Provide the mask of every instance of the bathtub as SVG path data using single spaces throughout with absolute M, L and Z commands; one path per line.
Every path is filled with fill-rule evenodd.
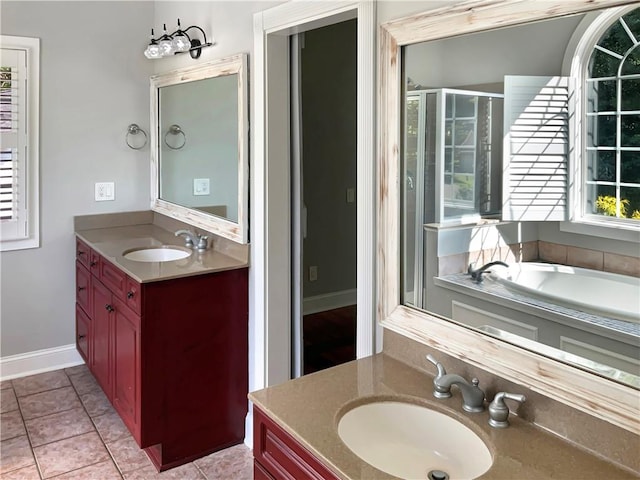
M 640 323 L 640 278 L 575 267 L 544 263 L 524 262 L 506 267 L 498 266 L 492 267 L 489 278 L 502 284 L 509 289 L 574 309 L 596 314 L 602 316 Z

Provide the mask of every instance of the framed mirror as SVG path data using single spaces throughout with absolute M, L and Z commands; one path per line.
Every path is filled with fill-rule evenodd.
M 601 36 L 612 23 L 591 21 L 601 16 L 596 10 L 604 8 L 611 18 L 631 12 L 640 3 L 628 1 L 470 1 L 382 24 L 380 36 L 380 96 L 379 195 L 378 313 L 383 326 L 473 364 L 633 432 L 640 433 L 637 374 L 640 321 L 623 321 L 625 330 L 619 333 L 584 322 L 590 336 L 604 330 L 629 349 L 619 349 L 609 337 L 592 349 L 608 354 L 607 360 L 590 361 L 584 350 L 571 350 L 545 341 L 542 327 L 530 324 L 530 318 L 550 311 L 545 307 L 525 305 L 522 301 L 506 300 L 451 283 L 450 274 L 465 277 L 469 262 L 480 266 L 507 254 L 509 261 L 535 260 L 553 239 L 566 241 L 570 234 L 561 215 L 552 212 L 533 221 L 504 215 L 515 210 L 505 200 L 503 154 L 510 146 L 503 128 L 514 96 L 509 96 L 510 83 L 571 76 L 573 58 L 563 53 L 576 49 L 584 35 Z M 589 99 L 589 93 L 576 88 L 580 78 L 552 85 L 548 79 L 543 87 L 553 89 L 552 102 L 565 102 L 563 134 L 579 132 L 562 150 L 573 153 L 581 135 L 589 141 L 593 136 L 579 118 L 582 107 L 596 119 L 604 117 L 578 101 L 560 100 L 560 89 L 568 97 Z M 600 229 L 600 237 L 581 238 L 576 251 L 584 255 L 590 250 L 615 251 L 625 258 L 638 261 L 639 228 L 625 220 L 625 228 Z M 558 337 L 579 339 L 572 346 L 591 347 L 583 332 L 567 334 L 566 329 L 583 307 L 549 313 L 549 317 L 564 329 Z M 564 169 L 571 180 L 583 178 L 572 161 L 566 161 Z M 563 187 L 559 189 L 568 208 L 578 200 Z M 551 129 L 559 118 L 533 120 Z M 528 112 L 540 108 L 538 97 L 523 109 Z M 634 51 L 640 37 L 630 36 L 628 52 Z M 629 361 L 624 368 L 612 364 L 619 357 Z M 615 53 L 617 62 L 634 56 Z M 499 329 L 486 318 L 502 322 Z M 548 142 L 540 150 L 556 148 Z M 527 199 L 527 206 L 535 205 L 535 200 Z M 524 143 L 537 146 L 538 140 Z
M 247 54 L 240 54 L 151 77 L 151 180 L 152 210 L 240 243 L 248 243 L 248 119 Z

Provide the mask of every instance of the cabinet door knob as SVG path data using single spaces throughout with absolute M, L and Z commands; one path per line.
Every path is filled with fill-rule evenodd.
M 86 253 L 86 252 L 79 250 L 77 253 L 79 256 L 87 254 Z
M 82 339 L 86 338 L 86 335 L 79 335 L 78 338 L 78 340 L 82 340 Z
M 113 312 L 114 310 L 114 308 L 109 304 L 107 304 L 106 303 L 105 308 L 108 312 Z
M 90 266 L 93 267 L 97 265 L 97 262 L 93 261 L 91 263 L 90 261 Z
M 134 292 L 132 291 L 128 291 L 127 294 L 127 298 L 130 299 L 134 297 Z
M 83 286 L 79 286 L 81 287 L 78 287 L 78 291 L 82 291 L 86 289 L 87 288 Z

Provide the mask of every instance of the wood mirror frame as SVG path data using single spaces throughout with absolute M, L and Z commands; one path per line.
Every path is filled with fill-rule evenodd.
M 640 434 L 639 392 L 633 388 L 604 378 L 483 334 L 427 312 L 404 306 L 400 302 L 400 209 L 401 143 L 400 118 L 402 106 L 401 73 L 401 47 L 409 44 L 563 16 L 636 3 L 628 0 L 551 0 L 543 2 L 532 0 L 474 0 L 391 21 L 381 25 L 379 35 L 380 60 L 379 73 L 380 98 L 378 107 L 379 137 L 378 172 L 379 176 L 378 201 L 379 212 L 378 235 L 378 297 L 377 314 L 382 326 L 424 344 L 471 363 L 483 369 L 592 415 L 636 434 Z
M 248 176 L 248 119 L 247 54 L 239 54 L 191 67 L 183 68 L 151 77 L 151 124 L 150 134 L 151 156 L 151 206 L 152 210 L 242 244 L 248 243 Z M 185 206 L 163 200 L 160 196 L 159 182 L 160 178 L 160 167 L 159 142 L 163 140 L 159 132 L 159 88 L 233 74 L 237 74 L 238 82 L 238 156 L 237 161 L 238 183 L 238 217 L 236 222 Z

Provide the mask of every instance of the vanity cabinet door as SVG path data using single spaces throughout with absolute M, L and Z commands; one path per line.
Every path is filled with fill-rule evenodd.
M 113 324 L 113 405 L 139 444 L 140 442 L 140 374 L 141 370 L 140 339 L 140 317 L 133 312 L 121 301 L 114 299 Z
M 261 471 L 256 478 L 272 478 L 276 480 L 338 480 L 338 477 L 334 474 L 296 440 L 286 432 L 255 405 L 253 409 L 254 425 L 254 459 L 268 473 L 269 477 L 260 477 Z M 258 470 L 255 466 L 254 471 Z
M 112 317 L 111 313 L 114 308 L 112 302 L 112 294 L 100 281 L 94 278 L 92 289 L 93 317 L 92 348 L 90 368 L 105 393 L 110 400 L 112 399 L 111 358 L 111 345 Z
M 260 464 L 260 463 L 254 460 L 254 480 L 275 480 Z

